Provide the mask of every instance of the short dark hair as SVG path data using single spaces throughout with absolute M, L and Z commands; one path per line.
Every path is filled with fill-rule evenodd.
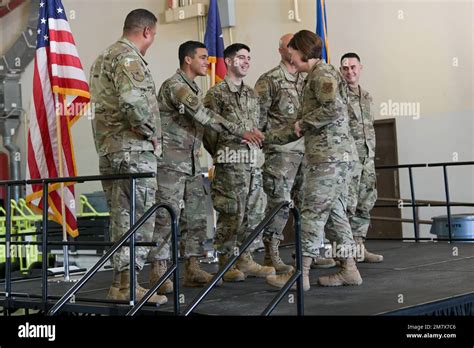
M 229 45 L 224 51 L 224 59 L 229 58 L 233 58 L 237 53 L 239 51 L 242 49 L 244 49 L 250 52 L 250 48 L 246 45 L 241 43 L 234 43 L 236 44 Z
M 308 30 L 301 30 L 295 34 L 288 44 L 288 47 L 300 51 L 302 54 L 302 59 L 305 63 L 310 59 L 322 59 L 322 40 L 319 36 L 312 32 Z
M 340 62 L 342 65 L 342 61 L 347 58 L 356 58 L 359 62 L 360 64 L 361 60 L 358 54 L 351 52 L 344 54 L 341 58 Z
M 137 30 L 141 30 L 147 27 L 152 27 L 156 25 L 157 19 L 155 15 L 149 11 L 145 9 L 135 9 L 128 14 L 125 20 L 123 30 L 126 34 Z
M 179 46 L 179 51 L 178 53 L 180 66 L 184 65 L 185 57 L 188 57 L 186 56 L 193 58 L 198 48 L 202 48 L 207 49 L 206 45 L 200 42 L 196 41 L 189 41 L 185 42 Z

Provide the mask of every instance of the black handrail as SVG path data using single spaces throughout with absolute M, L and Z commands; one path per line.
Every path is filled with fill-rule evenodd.
M 452 219 L 451 208 L 453 206 L 474 206 L 474 204 L 458 204 L 450 202 L 450 198 L 448 176 L 447 167 L 456 166 L 470 166 L 474 165 L 474 161 L 467 161 L 465 162 L 449 162 L 425 164 L 415 164 L 393 165 L 386 165 L 378 166 L 374 169 L 384 170 L 389 169 L 399 169 L 403 168 L 408 169 L 409 175 L 410 191 L 412 204 L 408 205 L 402 205 L 402 207 L 412 207 L 414 229 L 415 241 L 418 242 L 420 241 L 418 226 L 418 215 L 416 209 L 417 206 L 426 206 L 421 204 L 416 204 L 413 176 L 412 168 L 423 168 L 443 167 L 443 176 L 446 200 L 446 204 L 426 205 L 429 206 L 437 206 L 446 207 L 447 211 L 447 220 L 449 236 L 448 240 L 451 242 L 456 240 L 452 238 L 452 227 L 451 223 Z M 378 205 L 377 208 L 386 207 L 388 205 Z
M 437 167 L 444 166 L 442 167 L 457 166 L 474 165 L 474 161 L 467 161 L 463 162 L 451 162 L 437 163 L 433 163 L 426 165 L 429 167 Z
M 129 231 L 122 236 L 92 268 L 71 288 L 60 299 L 46 314 L 50 316 L 54 315 L 78 292 L 85 284 L 107 261 L 111 256 L 128 241 L 159 208 L 165 208 L 170 214 L 172 221 L 172 227 L 173 241 L 175 246 L 173 254 L 174 269 L 170 272 L 166 273 L 170 275 L 173 271 L 175 275 L 175 311 L 179 313 L 179 300 L 177 295 L 178 289 L 179 270 L 177 260 L 178 262 L 177 247 L 177 226 L 176 215 L 173 209 L 170 205 L 166 204 L 157 203 L 150 208 L 138 221 L 138 222 L 131 227 Z M 158 283 L 149 290 L 138 304 L 135 304 L 131 297 L 132 310 L 138 311 L 143 305 L 156 291 L 167 278 L 162 277 Z M 130 287 L 133 291 L 135 295 L 135 285 L 132 281 L 132 277 L 130 277 Z M 136 272 L 131 263 L 130 268 L 131 275 Z
M 14 180 L 0 181 L 0 186 L 5 186 L 7 191 L 6 218 L 7 223 L 5 236 L 6 254 L 6 259 L 5 290 L 6 294 L 4 302 L 5 316 L 7 314 L 10 302 L 11 284 L 11 259 L 10 254 L 11 232 L 11 205 L 8 203 L 11 199 L 11 189 L 15 186 L 22 186 L 36 184 L 42 184 L 42 200 L 43 204 L 42 229 L 43 238 L 42 243 L 42 297 L 42 301 L 44 306 L 43 310 L 48 311 L 48 272 L 47 268 L 48 242 L 48 215 L 49 207 L 48 202 L 49 192 L 49 188 L 48 184 L 70 182 L 80 183 L 94 181 L 122 180 L 126 179 L 130 180 L 132 185 L 137 178 L 153 178 L 157 175 L 152 172 L 148 173 L 133 173 L 110 175 L 83 176 L 62 178 L 48 178 L 28 180 Z M 135 216 L 135 210 L 132 206 L 130 212 L 131 216 Z M 136 195 L 132 194 L 133 198 Z
M 226 272 L 233 266 L 240 256 L 253 242 L 263 230 L 263 229 L 269 225 L 280 210 L 285 207 L 290 207 L 294 216 L 295 226 L 296 260 L 296 268 L 295 273 L 286 284 L 278 293 L 274 300 L 270 304 L 261 314 L 266 316 L 272 313 L 275 308 L 293 284 L 297 281 L 297 311 L 300 316 L 304 315 L 304 300 L 302 278 L 302 266 L 301 243 L 300 233 L 301 231 L 301 221 L 298 209 L 294 207 L 291 202 L 282 202 L 271 211 L 265 218 L 253 231 L 242 244 L 238 250 L 238 253 L 234 253 L 227 261 L 225 265 L 216 273 L 212 279 L 199 293 L 183 312 L 184 317 L 190 315 L 194 310 L 204 299 Z
M 446 206 L 455 207 L 474 207 L 474 203 L 448 203 L 450 204 L 444 203 L 423 203 L 411 204 L 403 203 L 399 205 L 389 204 L 378 204 L 373 207 L 376 208 L 395 208 L 400 207 L 400 205 L 403 207 L 448 207 Z
M 293 214 L 294 218 L 295 226 L 295 247 L 296 269 L 295 273 L 293 275 L 282 288 L 277 295 L 262 313 L 263 316 L 269 316 L 280 302 L 283 298 L 283 297 L 290 289 L 296 280 L 297 294 L 297 309 L 299 317 L 304 315 L 304 292 L 303 288 L 302 265 L 301 231 L 301 217 L 298 209 L 292 206 L 291 210 Z
M 455 166 L 459 166 L 474 165 L 474 161 L 466 161 L 462 162 L 451 162 L 429 163 L 421 163 L 413 164 L 391 165 L 380 165 L 375 167 L 375 169 L 393 169 L 410 168 L 430 167 Z
M 101 181 L 118 180 L 148 178 L 152 178 L 156 177 L 156 173 L 150 172 L 148 173 L 129 173 L 123 174 L 105 175 L 83 176 L 70 177 L 60 178 L 45 178 L 41 179 L 19 180 L 6 180 L 0 181 L 0 185 L 9 186 L 21 186 L 47 183 L 45 184 L 60 183 L 70 183 L 68 182 L 81 183 L 95 181 Z
M 178 223 L 176 214 L 171 206 L 167 204 L 155 204 L 155 206 L 151 208 L 152 212 L 149 214 L 153 214 L 161 207 L 165 208 L 170 215 L 171 219 L 172 253 L 173 264 L 168 269 L 163 276 L 161 276 L 157 283 L 153 286 L 149 290 L 138 303 L 135 304 L 125 316 L 132 316 L 136 314 L 158 289 L 170 276 L 173 272 L 174 277 L 173 294 L 174 298 L 173 299 L 174 311 L 175 315 L 179 315 L 180 310 L 179 299 L 179 265 L 178 242 Z
M 112 246 L 116 243 L 112 242 L 94 241 L 69 241 L 65 242 L 59 241 L 51 241 L 46 244 L 49 246 L 65 246 L 63 245 L 72 246 Z M 9 245 L 41 245 L 44 243 L 41 241 L 11 241 Z M 159 246 L 157 242 L 136 242 L 135 245 L 136 247 L 140 246 L 147 247 L 155 247 Z M 2 241 L 4 242 L 0 242 L 0 245 L 4 245 L 8 242 Z M 18 235 L 15 236 L 18 237 Z

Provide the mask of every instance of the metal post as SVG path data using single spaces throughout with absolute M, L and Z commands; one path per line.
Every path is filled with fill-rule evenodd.
M 64 277 L 65 281 L 70 281 L 69 264 L 68 245 L 64 245 L 63 248 L 64 260 L 63 258 Z
M 297 312 L 298 316 L 304 316 L 304 294 L 303 285 L 302 262 L 301 234 L 301 222 L 299 210 L 293 207 L 292 210 L 294 216 L 295 232 L 295 236 L 296 268 L 300 273 L 297 282 Z
M 42 240 L 42 299 L 45 311 L 48 310 L 48 294 L 47 283 L 48 277 L 48 241 L 48 209 L 49 211 L 48 198 L 49 194 L 48 189 L 48 184 L 44 181 L 42 185 L 43 187 L 43 216 L 42 227 L 43 231 Z
M 130 304 L 134 305 L 136 301 L 136 293 L 135 289 L 136 285 L 135 259 L 135 232 L 130 237 L 129 243 L 130 265 Z M 130 186 L 130 229 L 135 225 L 136 217 L 136 197 L 135 193 L 136 189 L 136 179 L 131 177 Z
M 172 246 L 173 250 L 173 263 L 175 266 L 174 275 L 173 279 L 174 279 L 173 289 L 174 295 L 174 309 L 175 315 L 180 315 L 179 294 L 179 263 L 178 246 L 179 242 L 178 237 L 178 224 L 176 215 L 173 210 L 168 209 L 171 219 L 171 228 L 173 244 Z
M 449 240 L 450 243 L 452 241 L 452 237 L 451 218 L 450 199 L 449 190 L 448 177 L 447 170 L 447 166 L 443 164 L 443 172 L 445 188 L 446 198 L 446 202 L 448 222 Z
M 413 219 L 414 228 L 415 242 L 419 242 L 418 218 L 416 208 L 416 204 L 414 187 L 413 178 L 412 167 L 408 167 L 409 175 L 410 188 L 412 205 Z
M 6 301 L 5 315 L 8 315 L 8 311 L 9 303 L 11 292 L 11 268 L 12 270 L 11 263 L 11 230 L 12 225 L 11 208 L 11 186 L 7 184 L 6 189 L 7 189 L 5 206 L 6 208 L 6 233 L 5 238 L 6 236 L 5 251 L 6 256 L 5 273 L 5 293 L 6 291 L 5 297 Z

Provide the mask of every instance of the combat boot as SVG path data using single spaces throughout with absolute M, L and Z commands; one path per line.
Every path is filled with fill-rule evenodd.
M 246 277 L 244 273 L 237 269 L 237 268 L 234 263 L 234 265 L 225 273 L 224 274 L 222 279 L 227 282 L 239 282 L 244 281 Z M 221 254 L 220 253 L 218 257 L 219 261 L 219 267 L 221 268 L 225 265 L 228 260 L 226 256 Z
M 121 272 L 121 281 L 120 292 L 122 293 L 126 300 L 130 300 L 130 272 L 127 270 Z M 142 287 L 138 284 L 138 271 L 136 277 L 136 302 L 140 301 L 144 296 L 148 290 Z M 147 302 L 154 303 L 163 304 L 167 302 L 167 297 L 165 296 L 154 294 L 150 298 Z
M 260 277 L 265 277 L 276 273 L 274 267 L 263 266 L 255 262 L 252 257 L 251 252 L 245 251 L 239 258 L 237 262 L 237 268 L 247 276 Z
M 270 285 L 278 288 L 282 288 L 288 281 L 293 275 L 295 271 L 295 268 L 289 272 L 283 274 L 277 275 L 270 275 L 266 277 L 266 282 Z M 310 290 L 309 273 L 313 259 L 310 257 L 303 256 L 302 259 L 302 265 L 303 287 L 304 292 Z M 292 290 L 296 290 L 296 284 L 292 286 Z
M 383 261 L 383 255 L 375 254 L 368 251 L 365 246 L 364 241 L 362 237 L 356 237 L 354 238 L 357 244 L 358 248 L 359 254 L 357 258 L 357 262 L 375 263 L 379 263 Z
M 156 284 L 162 276 L 166 273 L 167 269 L 167 260 L 159 260 L 157 261 L 153 261 L 151 267 L 149 277 L 149 283 L 151 287 Z M 162 295 L 172 293 L 173 291 L 173 283 L 169 278 L 158 288 L 157 293 Z
M 318 280 L 319 285 L 324 286 L 331 286 L 354 285 L 362 285 L 362 279 L 356 265 L 355 259 L 351 257 L 351 258 L 344 259 L 340 258 L 339 260 L 341 264 L 341 270 L 337 273 L 326 276 L 319 277 Z
M 126 297 L 120 292 L 121 280 L 121 273 L 115 270 L 113 270 L 113 280 L 112 285 L 109 290 L 107 297 L 107 299 L 116 300 L 126 300 Z
M 197 257 L 190 257 L 186 259 L 185 263 L 184 280 L 183 285 L 186 287 L 203 287 L 213 279 L 213 275 L 201 269 L 199 262 Z M 216 287 L 222 285 L 222 280 L 221 279 L 216 283 Z
M 320 256 L 313 258 L 313 261 L 311 265 L 311 269 L 323 269 L 332 268 L 336 266 L 336 263 L 334 259 L 332 258 L 324 258 Z
M 280 240 L 276 238 L 271 238 L 270 241 L 264 241 L 264 248 L 265 252 L 264 259 L 264 266 L 273 266 L 277 272 L 281 273 L 285 273 L 289 272 L 294 268 L 290 265 L 286 265 L 281 259 L 279 254 L 279 250 Z

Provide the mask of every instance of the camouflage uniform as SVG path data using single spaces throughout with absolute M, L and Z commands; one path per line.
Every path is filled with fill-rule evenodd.
M 305 74 L 291 74 L 282 62 L 280 65 L 261 76 L 256 83 L 255 89 L 259 95 L 261 115 L 264 120 L 263 130 L 279 129 L 295 122 L 300 104 L 300 99 L 304 85 Z M 294 142 L 284 145 L 277 145 L 271 144 L 264 147 L 265 155 L 265 162 L 263 166 L 263 177 L 264 189 L 268 199 L 267 208 L 267 214 L 283 201 L 288 201 L 292 199 L 292 191 L 297 192 L 296 202 L 300 202 L 302 193 L 303 177 L 302 172 L 304 152 L 304 139 L 300 139 Z M 264 240 L 268 241 L 272 238 L 284 240 L 283 231 L 289 216 L 289 208 L 281 210 L 270 225 L 265 229 Z
M 206 131 L 206 147 L 213 157 L 215 168 L 215 175 L 212 185 L 212 195 L 214 207 L 219 214 L 217 222 L 216 238 L 215 243 L 218 251 L 225 254 L 233 251 L 248 237 L 249 233 L 264 217 L 262 174 L 259 165 L 259 150 L 241 143 L 241 139 L 229 134 L 223 133 L 219 134 Z M 243 127 L 248 131 L 260 127 L 260 113 L 257 93 L 250 87 L 244 84 L 238 87 L 227 76 L 224 81 L 217 84 L 209 90 L 204 100 L 205 106 L 220 114 L 226 119 Z
M 163 158 L 158 161 L 158 183 L 157 202 L 170 204 L 176 210 L 183 241 L 185 245 L 185 257 L 204 255 L 203 245 L 206 239 L 207 218 L 203 203 L 205 198 L 202 175 L 199 159 L 199 153 L 205 127 L 220 133 L 226 130 L 237 136 L 242 136 L 246 129 L 226 120 L 211 110 L 204 108 L 202 101 L 202 93 L 196 83 L 190 80 L 182 70 L 178 69 L 175 75 L 163 83 L 158 96 L 161 117 L 163 144 Z M 169 215 L 165 210 L 157 212 L 155 230 L 153 240 L 159 242 L 160 248 L 152 250 L 151 257 L 156 260 L 163 260 L 168 259 L 170 254 L 169 241 L 171 228 Z
M 101 175 L 132 173 L 156 172 L 157 156 L 161 156 L 161 144 L 155 149 L 152 141 L 161 138 L 156 124 L 159 124 L 159 112 L 154 82 L 143 56 L 132 42 L 125 38 L 122 38 L 96 59 L 91 69 L 90 83 L 91 93 L 91 100 L 95 108 L 95 116 L 92 122 L 96 148 L 99 155 L 99 167 Z M 110 208 L 111 230 L 111 241 L 116 241 L 130 229 L 130 185 L 128 179 L 119 181 L 104 181 L 103 185 Z M 156 186 L 156 178 L 136 180 L 136 220 L 152 206 L 155 200 Z M 124 247 L 113 256 L 114 270 L 123 271 L 129 267 L 129 249 Z M 149 219 L 136 234 L 136 242 L 151 242 L 154 228 L 154 219 Z M 136 262 L 139 269 L 143 267 L 149 252 L 148 247 L 136 247 Z
M 376 177 L 374 161 L 375 153 L 375 132 L 373 124 L 374 120 L 371 111 L 371 107 L 372 99 L 368 92 L 359 87 L 355 88 L 350 87 L 348 91 L 349 103 L 349 123 L 352 135 L 355 141 L 358 153 L 358 157 L 349 187 L 348 215 L 354 237 L 361 237 L 365 238 L 370 224 L 370 213 L 377 199 L 376 181 Z
M 336 243 L 338 249 L 345 251 L 354 250 L 355 245 L 348 219 L 346 214 L 347 204 L 348 184 L 357 154 L 354 142 L 349 130 L 347 110 L 347 97 L 346 86 L 339 73 L 332 66 L 320 61 L 312 67 L 307 77 L 299 114 L 301 128 L 304 134 L 305 142 L 305 155 L 307 162 L 305 166 L 305 193 L 302 211 L 302 248 L 304 256 L 313 258 L 319 256 L 319 249 L 322 245 L 325 231 L 329 240 Z M 271 131 L 266 134 L 266 141 L 270 143 L 286 143 L 297 139 L 292 125 L 277 131 Z

